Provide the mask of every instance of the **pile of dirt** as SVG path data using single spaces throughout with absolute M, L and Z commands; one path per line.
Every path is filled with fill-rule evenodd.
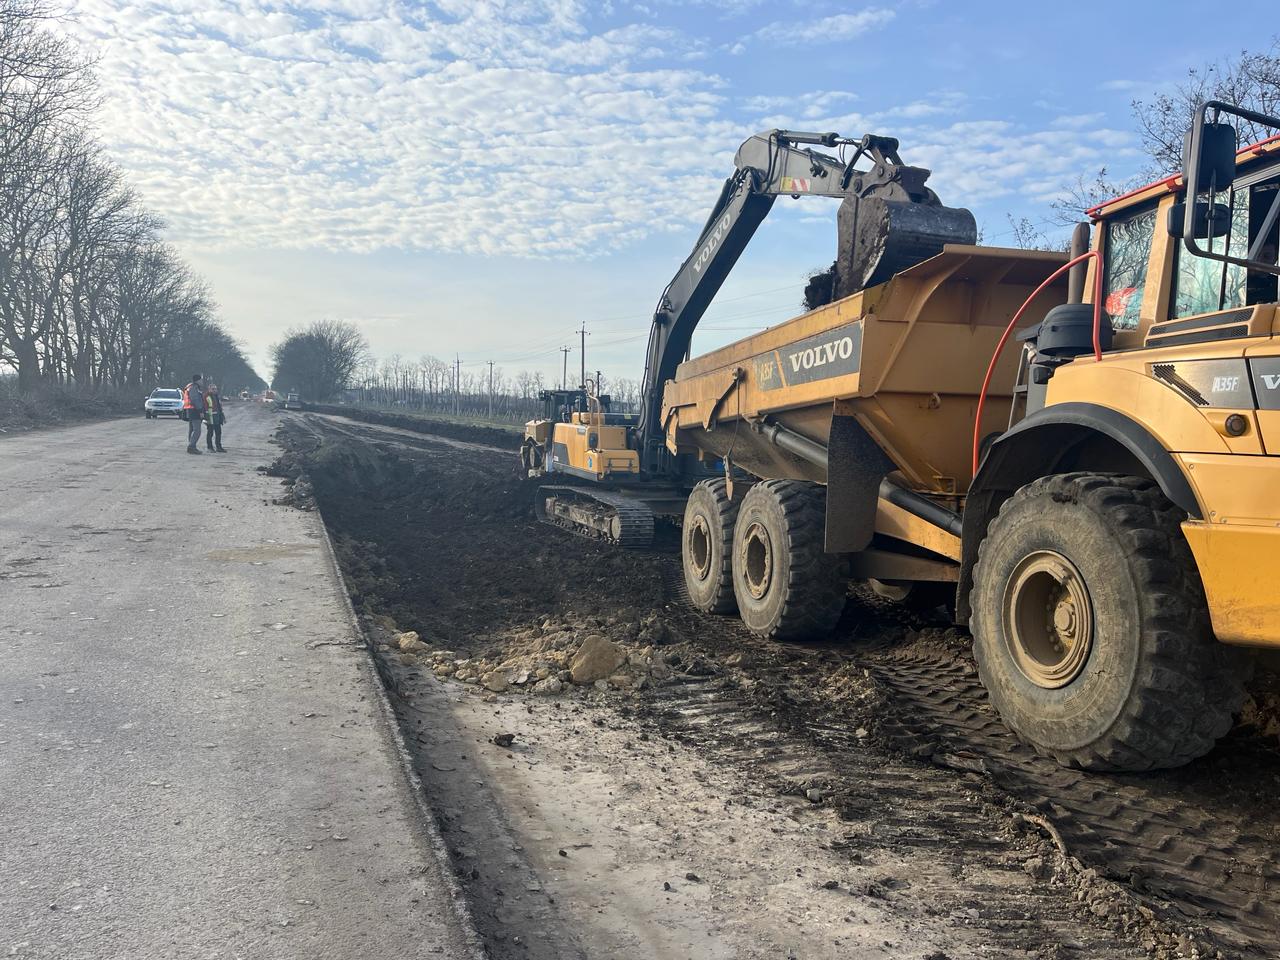
M 416 631 L 381 633 L 382 656 L 398 655 L 404 664 L 427 669 L 438 678 L 479 686 L 494 693 L 526 693 L 555 696 L 572 692 L 639 691 L 671 680 L 675 675 L 696 667 L 675 651 L 663 651 L 650 644 L 624 644 L 610 639 L 602 632 L 612 626 L 598 619 L 575 624 L 548 618 L 541 625 L 512 629 L 493 636 L 491 652 L 462 657 L 457 651 L 425 643 Z
M 531 505 L 536 485 L 518 478 L 506 459 L 447 448 L 397 453 L 332 434 L 318 446 L 306 436 L 297 437 L 276 469 L 296 479 L 304 469 L 321 504 L 358 610 L 390 616 L 402 627 L 467 654 L 487 655 L 500 645 L 492 635 L 567 613 L 575 617 L 617 617 L 620 605 L 645 609 L 661 594 L 661 578 L 649 562 L 583 541 L 581 551 L 560 550 L 560 534 L 533 521 Z M 477 457 L 488 464 L 478 469 Z

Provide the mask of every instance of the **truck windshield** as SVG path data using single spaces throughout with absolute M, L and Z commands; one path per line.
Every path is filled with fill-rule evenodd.
M 1104 310 L 1110 319 L 1114 330 L 1133 330 L 1138 328 L 1145 284 L 1156 222 L 1156 210 L 1152 208 L 1137 213 L 1123 220 L 1115 220 L 1108 223 L 1106 236 L 1104 286 Z

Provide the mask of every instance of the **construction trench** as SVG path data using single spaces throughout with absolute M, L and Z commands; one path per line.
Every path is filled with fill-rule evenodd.
M 1104 775 L 1064 769 L 1022 747 L 996 719 L 977 680 L 967 634 L 944 621 L 853 590 L 835 635 L 822 643 L 782 644 L 755 639 L 735 619 L 702 615 L 682 601 L 678 535 L 661 529 L 650 552 L 623 552 L 535 522 L 531 506 L 536 483 L 517 479 L 512 441 L 500 431 L 397 420 L 395 427 L 311 414 L 286 419 L 278 437 L 285 451 L 270 471 L 285 478 L 281 504 L 320 509 L 422 782 L 489 955 L 496 958 L 678 957 L 1139 958 L 1280 956 L 1280 816 L 1273 801 L 1280 785 L 1276 675 L 1260 670 L 1240 724 L 1210 755 L 1184 768 L 1146 775 Z M 606 678 L 576 684 L 565 669 L 585 641 L 604 650 Z

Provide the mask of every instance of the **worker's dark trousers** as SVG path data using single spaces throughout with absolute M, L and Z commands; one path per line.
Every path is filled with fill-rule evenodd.
M 189 428 L 188 435 L 188 449 L 195 449 L 198 445 L 201 433 L 201 418 L 193 413 L 189 413 L 188 424 Z
M 209 450 L 214 450 L 215 448 L 221 448 L 221 424 L 215 418 L 215 422 L 208 425 L 206 433 L 206 445 Z

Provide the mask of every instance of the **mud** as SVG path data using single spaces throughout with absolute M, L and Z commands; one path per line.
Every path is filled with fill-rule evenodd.
M 977 685 L 964 632 L 859 593 L 852 595 L 834 639 L 814 645 L 780 645 L 758 642 L 729 619 L 702 617 L 682 603 L 678 560 L 669 554 L 624 554 L 531 522 L 532 486 L 515 478 L 514 455 L 446 446 L 443 442 L 337 429 L 311 417 L 285 422 L 285 455 L 271 468 L 318 501 L 332 533 L 357 608 L 368 623 L 407 723 L 432 691 L 453 691 L 527 707 L 530 717 L 560 708 L 597 712 L 601 724 L 664 742 L 740 783 L 740 791 L 794 805 L 796 819 L 827 823 L 827 835 L 796 834 L 815 856 L 838 856 L 858 875 L 859 897 L 883 905 L 926 943 L 938 928 L 949 932 L 948 956 L 1111 957 L 1271 957 L 1280 949 L 1277 850 L 1280 827 L 1273 800 L 1279 782 L 1273 678 L 1260 683 L 1242 724 L 1211 756 L 1182 770 L 1144 777 L 1105 777 L 1058 770 L 1020 745 L 999 724 Z M 566 666 L 583 639 L 594 634 L 620 645 L 626 660 L 612 675 L 586 687 L 568 682 Z M 526 956 L 507 939 L 489 941 L 494 956 Z M 422 646 L 402 653 L 396 633 L 416 630 Z M 901 942 L 885 956 L 928 956 Z M 493 885 L 474 892 L 478 903 L 493 904 Z M 671 828 L 676 834 L 700 829 L 695 819 Z
M 517 445 L 521 429 L 513 425 L 509 427 L 495 427 L 454 422 L 424 415 L 400 414 L 385 411 L 338 405 L 308 404 L 307 410 L 320 414 L 339 416 L 360 422 L 388 426 L 436 436 L 447 437 L 473 443 L 487 444 L 508 448 Z

